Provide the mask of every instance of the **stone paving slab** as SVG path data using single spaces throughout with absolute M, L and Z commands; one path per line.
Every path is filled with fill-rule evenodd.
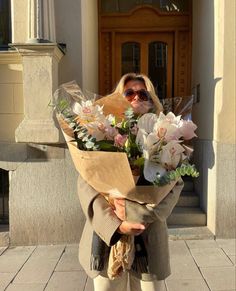
M 45 290 L 46 291 L 84 291 L 85 286 L 87 278 L 87 275 L 82 271 L 74 271 L 72 272 L 54 272 Z
M 170 257 L 175 256 L 182 256 L 180 257 L 185 256 L 191 256 L 191 255 L 187 246 L 185 242 L 186 241 L 182 241 L 178 240 L 180 241 L 169 241 Z
M 65 248 L 65 245 L 53 245 L 49 246 L 38 246 L 34 252 L 26 263 L 17 275 L 13 283 L 47 283 L 57 264 Z
M 0 255 L 8 248 L 6 247 L 0 247 Z
M 186 242 L 187 246 L 191 249 L 195 249 L 199 248 L 197 249 L 208 248 L 219 248 L 219 247 L 215 240 L 187 240 Z
M 0 291 L 86 291 L 93 291 L 93 282 L 85 273 L 82 269 L 78 261 L 78 244 L 73 244 L 69 245 L 60 245 L 17 247 L 4 248 L 3 253 L 0 252 Z M 169 241 L 170 249 L 170 261 L 172 274 L 165 280 L 165 284 L 162 291 L 203 291 L 207 290 L 216 291 L 232 291 L 236 289 L 235 282 L 235 259 L 234 244 L 235 240 L 216 240 L 199 240 L 183 241 L 185 240 Z
M 56 267 L 55 271 L 82 271 L 83 269 L 79 262 L 78 257 L 78 244 L 73 244 L 75 245 L 70 245 L 66 246 L 65 251 L 62 255 Z
M 19 270 L 31 255 L 32 253 L 36 248 L 36 246 L 20 246 L 16 247 L 11 247 L 7 249 L 4 253 L 0 255 L 0 272 L 7 273 L 15 273 L 19 271 Z
M 15 275 L 15 273 L 0 273 L 0 291 L 6 290 L 5 289 L 9 284 L 11 282 Z
M 230 256 L 231 255 L 235 256 L 236 254 L 236 239 L 217 239 L 216 242 L 216 244 L 222 248 L 225 252 L 226 254 Z
M 176 279 L 187 279 L 185 280 L 194 279 L 201 279 L 201 274 L 192 257 L 190 256 L 170 256 L 171 274 L 166 280 L 166 281 Z
M 166 282 L 167 288 L 168 291 L 208 291 L 210 290 L 207 285 L 205 281 L 201 278 L 202 279 L 180 280 L 177 279 L 173 280 L 169 280 Z
M 210 290 L 214 291 L 218 291 L 235 290 L 236 288 L 236 282 L 235 277 L 236 272 L 235 267 L 210 267 L 208 268 L 200 268 L 202 273 L 210 288 Z
M 26 284 L 22 283 L 24 284 L 18 283 L 20 284 L 10 284 L 6 290 L 7 291 L 44 291 L 45 285 L 46 284 Z
M 204 248 L 202 249 L 192 249 L 190 250 L 194 259 L 199 267 L 203 267 L 220 266 L 231 266 L 233 265 L 231 261 L 225 254 L 222 249 L 218 248 Z
M 87 277 L 87 279 L 84 291 L 94 291 L 93 280 L 91 278 Z
M 229 256 L 230 259 L 235 266 L 236 263 L 236 256 Z

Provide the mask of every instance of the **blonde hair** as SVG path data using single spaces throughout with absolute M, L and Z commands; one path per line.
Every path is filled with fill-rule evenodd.
M 125 85 L 130 81 L 138 81 L 143 82 L 152 99 L 153 102 L 156 109 L 156 113 L 159 114 L 162 110 L 163 112 L 163 107 L 157 95 L 156 95 L 154 87 L 150 79 L 145 75 L 143 74 L 129 73 L 124 75 L 123 75 L 117 85 L 113 93 L 118 93 L 122 95 L 123 94 Z

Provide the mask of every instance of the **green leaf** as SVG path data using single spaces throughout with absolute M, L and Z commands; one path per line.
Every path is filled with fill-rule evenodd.
M 138 159 L 134 160 L 133 164 L 137 166 L 142 167 L 144 165 L 144 161 L 145 161 L 144 157 L 139 157 Z
M 118 148 L 114 146 L 113 141 L 103 140 L 101 141 L 97 141 L 97 143 L 96 144 L 100 147 L 98 148 L 102 151 L 106 151 L 117 152 L 118 150 Z

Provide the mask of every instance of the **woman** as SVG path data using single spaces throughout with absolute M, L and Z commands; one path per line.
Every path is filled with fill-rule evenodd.
M 80 190 L 79 196 L 82 208 L 86 216 L 86 222 L 80 243 L 79 250 L 79 259 L 81 264 L 89 276 L 94 279 L 94 290 L 107 291 L 123 291 L 127 290 L 128 283 L 131 291 L 135 290 L 160 291 L 164 279 L 170 275 L 170 271 L 168 241 L 168 233 L 166 219 L 171 213 L 179 198 L 184 182 L 180 179 L 172 190 L 160 204 L 153 208 L 132 201 L 121 199 L 115 199 L 114 203 L 116 208 L 112 209 L 109 203 L 80 177 L 78 180 Z M 145 271 L 133 267 L 129 272 L 125 272 L 122 276 L 113 280 L 109 280 L 107 273 L 107 265 L 110 247 L 118 241 L 122 234 L 133 235 L 138 238 L 143 242 L 143 249 L 144 253 L 147 257 L 148 265 Z M 122 94 L 130 103 L 135 113 L 140 115 L 149 112 L 156 112 L 158 115 L 162 109 L 161 103 L 155 93 L 154 88 L 150 80 L 144 75 L 138 75 L 131 73 L 123 76 L 117 86 L 114 92 Z M 91 267 L 91 253 L 93 253 L 94 239 L 93 231 L 105 242 L 105 247 L 97 254 L 104 259 L 104 267 Z

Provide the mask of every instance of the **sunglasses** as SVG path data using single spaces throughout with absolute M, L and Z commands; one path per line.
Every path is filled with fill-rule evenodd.
M 135 98 L 135 97 L 137 94 L 141 102 L 142 101 L 147 101 L 151 100 L 151 96 L 148 91 L 147 91 L 144 89 L 138 90 L 136 91 L 132 89 L 127 89 L 123 94 L 126 99 L 130 102 L 131 101 Z

